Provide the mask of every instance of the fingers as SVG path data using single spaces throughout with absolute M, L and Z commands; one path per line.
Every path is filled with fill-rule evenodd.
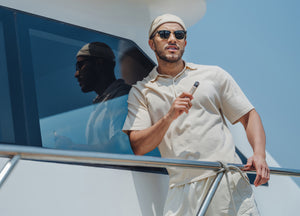
M 263 168 L 259 170 L 257 170 L 256 180 L 255 178 L 254 184 L 256 187 L 263 184 L 267 183 L 270 178 L 269 169 Z
M 187 92 L 183 92 L 179 97 L 180 98 L 189 98 L 191 101 L 193 99 L 193 95 Z
M 256 177 L 254 183 L 254 184 L 256 187 L 259 186 L 262 180 L 262 171 L 259 167 L 256 171 Z
M 259 160 L 253 161 L 253 166 L 255 167 L 256 171 L 256 177 L 254 183 L 254 184 L 256 187 L 260 185 L 265 184 L 270 178 L 270 171 L 267 164 L 265 160 L 263 159 L 264 160 Z
M 178 100 L 178 106 L 182 106 L 182 107 L 187 109 L 188 111 L 192 106 L 192 104 L 189 98 L 183 98 L 180 100 Z
M 194 97 L 191 94 L 183 92 L 180 96 L 176 98 L 172 105 L 171 109 L 169 111 L 169 115 L 173 118 L 171 119 L 175 119 L 183 113 L 183 112 L 188 113 L 190 109 L 192 106 L 191 99 Z
M 188 113 L 189 110 L 192 106 L 192 104 L 189 98 L 179 98 L 175 101 L 174 102 L 174 108 L 179 111 Z
M 191 101 L 193 98 L 192 94 L 185 92 L 183 92 L 180 96 L 176 98 L 174 102 L 176 106 L 180 109 L 182 109 L 182 111 L 188 113 L 189 109 L 193 106 L 192 105 Z
M 247 162 L 248 163 L 244 166 L 243 170 L 247 171 L 252 170 L 256 169 L 255 168 L 253 164 L 253 159 L 254 158 L 250 157 Z
M 270 171 L 266 162 L 264 158 L 260 157 L 254 155 L 248 159 L 247 163 L 244 167 L 243 170 L 245 171 L 256 170 L 256 177 L 254 183 L 254 184 L 256 187 L 263 184 L 267 183 L 270 178 Z

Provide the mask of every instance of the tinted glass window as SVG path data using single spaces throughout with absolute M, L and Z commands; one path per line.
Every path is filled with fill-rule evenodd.
M 7 31 L 0 26 L 1 97 L 5 99 L 5 106 L 1 106 L 1 116 L 1 134 L 5 133 L 5 141 L 13 141 L 15 129 L 14 130 L 11 115 L 22 116 L 18 122 L 17 133 L 21 144 L 31 145 L 36 144 L 48 148 L 66 149 L 132 154 L 128 138 L 121 130 L 127 114 L 127 96 L 132 84 L 146 76 L 154 65 L 132 41 L 72 25 L 8 9 L 0 9 L 0 18 L 4 16 L 4 11 L 11 14 L 9 19 L 11 30 L 15 35 L 9 41 L 3 42 L 3 32 Z M 115 66 L 109 71 L 109 60 L 102 58 L 97 58 L 94 62 L 90 59 L 84 63 L 84 69 L 80 70 L 80 77 L 76 71 L 77 53 L 86 43 L 100 42 L 108 46 L 114 56 Z M 14 77 L 7 77 L 5 58 L 4 45 L 14 46 L 14 51 L 11 55 Z M 85 90 L 83 80 L 89 75 L 89 82 L 93 83 L 93 89 Z M 15 105 L 11 110 L 9 106 L 12 97 L 14 102 L 22 101 L 21 106 Z M 16 83 L 17 88 L 13 88 L 13 94 L 10 95 L 8 83 Z M 87 70 L 88 65 L 93 65 L 94 70 Z M 5 129 L 2 125 L 4 121 L 9 121 Z M 149 155 L 159 155 L 157 149 Z M 17 94 L 21 95 L 20 100 L 15 99 Z M 3 114 L 12 111 L 9 115 Z
M 3 24 L 4 23 L 0 22 L 0 99 L 1 97 L 0 104 L 0 142 L 5 143 L 14 143 L 15 141 L 13 125 L 13 120 L 12 118 L 11 105 L 8 77 L 6 51 L 5 52 L 6 45 L 5 47 L 4 33 Z
M 36 91 L 40 128 L 43 146 L 51 148 L 84 150 L 105 152 L 112 153 L 121 153 L 132 154 L 127 134 L 126 136 L 121 130 L 127 114 L 127 98 L 131 85 L 148 73 L 153 66 L 152 62 L 148 60 L 140 50 L 130 41 L 105 34 L 69 25 L 62 24 L 51 20 L 36 20 L 37 18 L 22 16 L 22 24 L 28 27 L 29 40 L 30 46 Z M 96 73 L 102 73 L 100 79 L 97 74 L 93 74 L 93 79 L 96 83 L 96 88 L 103 86 L 102 92 L 99 95 L 94 88 L 84 92 L 83 83 L 74 77 L 76 71 L 75 67 L 76 61 L 76 54 L 84 45 L 91 42 L 100 42 L 109 46 L 115 57 L 115 66 L 113 70 L 115 80 L 109 80 L 110 71 L 105 69 L 101 72 L 96 71 Z M 105 98 L 95 103 L 95 98 L 100 96 Z M 114 96 L 106 98 L 109 94 L 116 94 Z M 81 72 L 83 74 L 91 72 Z M 115 93 L 119 91 L 122 93 Z

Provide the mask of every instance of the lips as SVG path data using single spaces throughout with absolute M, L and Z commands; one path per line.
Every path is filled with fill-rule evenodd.
M 174 52 L 180 49 L 179 48 L 177 45 L 167 45 L 165 49 L 171 52 Z
M 168 50 L 178 50 L 179 48 L 175 45 L 169 45 L 165 48 Z

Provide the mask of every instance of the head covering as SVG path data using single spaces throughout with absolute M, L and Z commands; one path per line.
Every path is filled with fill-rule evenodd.
M 110 61 L 115 61 L 115 56 L 112 50 L 109 46 L 104 43 L 98 42 L 92 42 L 83 46 L 78 52 L 76 56 L 76 57 L 83 56 L 89 56 L 94 57 L 103 58 Z
M 164 14 L 160 16 L 159 16 L 152 21 L 149 31 L 149 38 L 150 38 L 156 29 L 161 25 L 165 23 L 172 22 L 180 24 L 186 32 L 186 28 L 184 23 L 181 18 L 172 14 Z

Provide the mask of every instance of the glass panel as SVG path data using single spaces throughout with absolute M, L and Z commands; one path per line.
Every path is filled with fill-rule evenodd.
M 13 127 L 13 121 L 12 117 L 11 104 L 8 79 L 7 62 L 5 51 L 5 44 L 4 37 L 3 24 L 4 23 L 0 22 L 0 99 L 1 97 L 0 104 L 0 142 L 5 143 L 15 143 L 15 139 Z
M 128 92 L 132 84 L 141 79 L 152 69 L 153 63 L 130 41 L 105 34 L 53 21 L 37 17 L 33 17 L 38 20 L 28 19 L 28 29 L 37 98 L 38 113 L 39 113 L 42 142 L 43 147 L 63 149 L 70 149 L 116 153 L 132 154 L 128 137 L 121 130 L 127 114 L 127 102 Z M 116 62 L 113 75 L 116 79 L 109 79 L 109 70 L 97 71 L 93 72 L 92 82 L 97 82 L 97 85 L 88 91 L 84 90 L 82 81 L 79 82 L 74 76 L 75 74 L 76 54 L 82 46 L 93 41 L 102 42 L 109 46 L 114 53 Z M 152 151 L 149 155 L 159 155 L 158 150 Z M 98 103 L 93 103 L 94 99 L 103 97 Z M 104 87 L 100 95 L 96 93 L 103 85 Z M 25 18 L 21 17 L 23 22 L 27 22 Z

